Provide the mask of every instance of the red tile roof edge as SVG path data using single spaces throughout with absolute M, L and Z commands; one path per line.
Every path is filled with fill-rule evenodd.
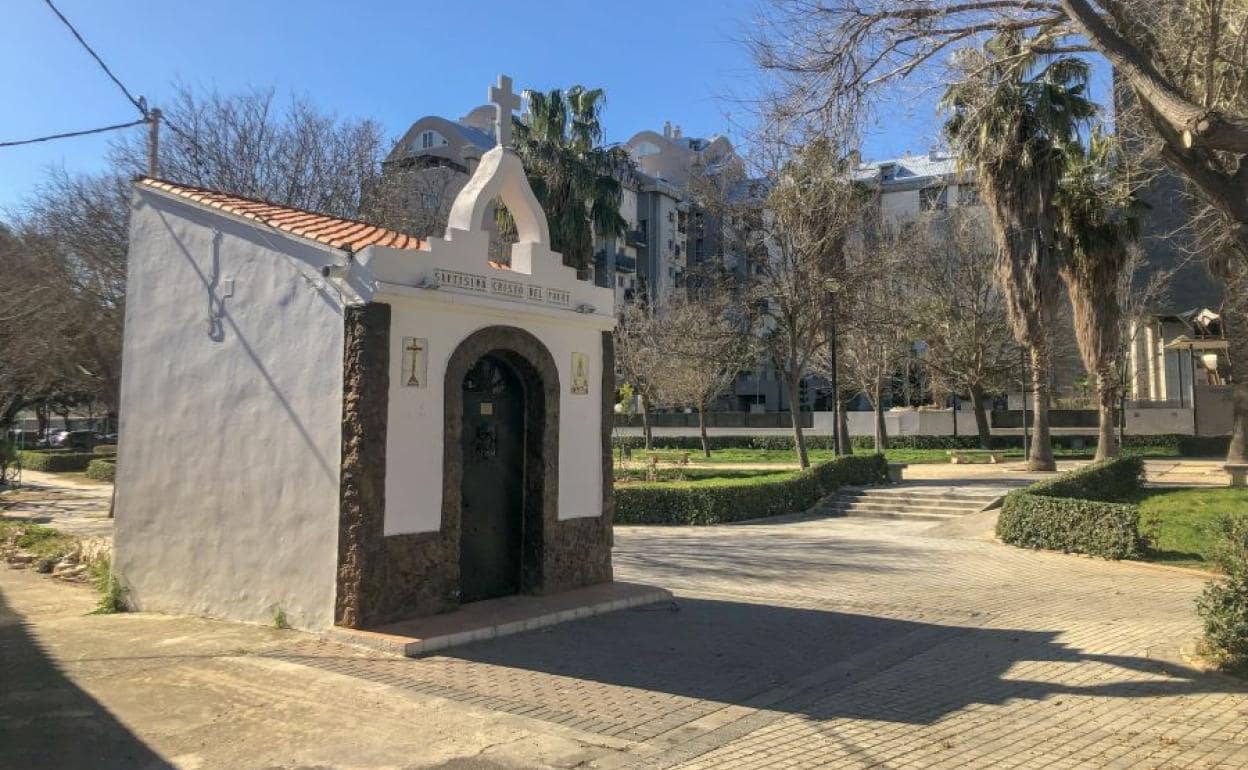
M 425 244 L 415 237 L 358 220 L 322 214 L 304 209 L 148 176 L 135 178 L 136 185 L 266 225 L 273 229 L 324 245 L 354 253 L 368 246 L 386 242 L 388 248 L 419 250 Z M 294 220 L 298 224 L 291 224 L 291 215 L 296 215 Z M 355 234 L 344 238 L 347 233 Z

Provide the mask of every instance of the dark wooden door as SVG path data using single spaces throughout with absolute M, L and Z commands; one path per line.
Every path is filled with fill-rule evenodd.
M 466 375 L 463 385 L 463 459 L 460 573 L 461 601 L 467 602 L 517 593 L 520 589 L 523 539 L 525 402 L 522 385 L 515 371 L 502 359 L 487 354 Z

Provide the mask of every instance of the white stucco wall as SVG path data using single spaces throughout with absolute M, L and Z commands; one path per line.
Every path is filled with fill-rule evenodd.
M 181 612 L 268 623 L 279 607 L 293 626 L 314 629 L 331 625 L 334 605 L 339 493 L 343 327 L 340 299 L 320 276 L 318 268 L 345 255 L 139 189 L 133 205 L 121 397 L 114 564 L 133 601 L 142 610 Z
M 442 507 L 444 408 L 444 383 L 448 360 L 462 341 L 478 329 L 499 325 L 527 330 L 546 345 L 559 371 L 560 413 L 559 458 L 559 519 L 601 515 L 602 509 L 602 454 L 600 430 L 602 346 L 600 331 L 576 315 L 562 318 L 526 313 L 513 307 L 495 307 L 467 302 L 461 296 L 439 291 L 406 290 L 393 286 L 373 299 L 391 304 L 391 363 L 387 444 L 385 535 L 434 531 L 440 527 Z M 428 338 L 428 384 L 426 388 L 406 387 L 401 373 L 403 337 Z M 589 361 L 589 393 L 582 395 L 570 393 L 572 352 L 586 353 Z
M 391 304 L 390 388 L 388 401 L 384 535 L 436 531 L 441 525 L 444 446 L 444 383 L 448 360 L 462 341 L 477 330 L 491 326 L 510 326 L 530 332 L 547 348 L 559 372 L 559 519 L 602 515 L 601 381 L 603 332 L 615 328 L 614 290 L 577 279 L 575 270 L 562 264 L 562 257 L 550 250 L 545 216 L 530 189 L 519 158 L 498 147 L 484 155 L 479 168 L 453 205 L 446 238 L 430 238 L 420 251 L 367 247 L 351 266 L 351 282 L 365 299 Z M 519 242 L 512 246 L 510 266 L 503 268 L 489 262 L 484 205 L 491 202 L 500 195 L 517 221 Z M 402 374 L 404 337 L 426 339 L 427 369 L 424 387 L 409 386 Z M 572 353 L 587 355 L 588 393 L 572 394 Z

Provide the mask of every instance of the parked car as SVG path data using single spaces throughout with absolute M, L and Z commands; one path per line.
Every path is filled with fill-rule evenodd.
M 93 431 L 85 430 L 66 431 L 62 430 L 55 433 L 50 440 L 50 444 L 55 447 L 83 450 L 89 450 L 96 444 L 96 435 Z
M 40 435 L 38 431 L 32 430 L 23 430 L 15 429 L 9 431 L 9 440 L 15 445 L 24 449 L 31 449 L 46 448 L 48 445 L 46 438 Z

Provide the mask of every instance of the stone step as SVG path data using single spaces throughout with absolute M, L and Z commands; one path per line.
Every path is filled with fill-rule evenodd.
M 929 509 L 860 510 L 855 509 L 827 508 L 820 511 L 823 515 L 859 518 L 893 519 L 930 520 L 950 520 L 959 518 L 967 512 L 934 511 Z
M 954 489 L 935 487 L 848 487 L 840 489 L 840 494 L 888 498 L 909 498 L 963 500 L 970 502 L 995 499 L 1009 490 L 1001 488 L 992 488 L 980 490 Z
M 822 501 L 817 510 L 824 515 L 895 519 L 940 520 L 952 519 L 983 510 L 993 505 L 1009 490 L 1004 487 L 977 488 L 910 485 L 903 485 L 883 487 L 844 487 L 837 495 Z
M 847 495 L 837 498 L 842 501 L 872 506 L 898 507 L 917 506 L 956 510 L 960 511 L 969 510 L 980 510 L 995 501 L 996 497 L 971 500 L 961 500 L 942 498 L 866 496 L 854 495 Z
M 831 507 L 821 509 L 820 514 L 828 516 L 861 517 L 904 517 L 927 518 L 960 518 L 974 512 L 970 511 L 953 511 L 916 508 L 894 509 L 868 509 Z

